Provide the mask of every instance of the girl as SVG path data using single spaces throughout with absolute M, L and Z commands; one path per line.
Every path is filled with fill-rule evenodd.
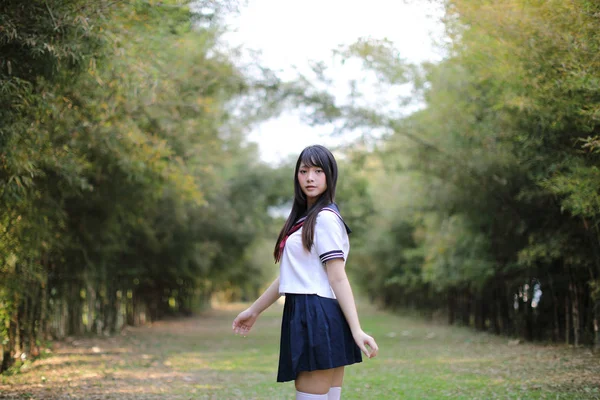
M 254 303 L 235 318 L 232 326 L 235 333 L 246 335 L 251 329 L 259 315 L 279 298 L 282 294 L 286 296 L 282 320 L 278 382 L 295 380 L 296 400 L 320 399 L 325 400 L 340 399 L 344 370 L 344 366 L 362 361 L 360 350 L 369 358 L 376 357 L 378 350 L 375 340 L 361 329 L 351 288 L 345 272 L 345 263 L 349 250 L 348 234 L 350 230 L 343 221 L 334 202 L 337 179 L 337 165 L 332 153 L 323 146 L 315 145 L 304 149 L 297 160 L 294 181 L 295 195 L 292 210 L 278 237 L 274 251 L 274 259 L 280 263 L 280 275 Z

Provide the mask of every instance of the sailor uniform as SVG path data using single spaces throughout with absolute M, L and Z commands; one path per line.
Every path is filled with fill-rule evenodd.
M 313 245 L 309 253 L 302 244 L 302 225 L 305 219 L 298 220 L 285 238 L 280 266 L 280 282 L 279 291 L 286 296 L 282 320 L 280 354 L 277 382 L 295 380 L 299 372 L 334 368 L 363 361 L 361 353 L 353 338 L 347 322 L 329 284 L 325 266 L 326 261 L 340 258 L 346 260 L 349 252 L 349 244 L 348 235 L 351 231 L 344 222 L 335 204 L 331 204 L 320 211 L 316 219 Z

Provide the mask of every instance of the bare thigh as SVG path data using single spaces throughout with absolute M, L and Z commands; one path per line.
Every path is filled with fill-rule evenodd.
M 344 368 L 343 366 L 334 369 L 334 374 L 332 380 L 331 387 L 342 387 L 343 383 L 344 373 Z
M 330 387 L 341 387 L 343 382 L 344 366 L 332 369 L 311 371 L 303 371 L 299 373 L 295 381 L 296 390 L 306 393 L 315 394 L 328 394 Z

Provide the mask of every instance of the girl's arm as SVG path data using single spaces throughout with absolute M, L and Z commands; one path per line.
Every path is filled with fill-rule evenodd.
M 351 330 L 355 342 L 367 357 L 371 358 L 376 356 L 378 352 L 378 347 L 374 339 L 363 331 L 360 325 L 352 290 L 345 271 L 345 264 L 344 260 L 340 258 L 331 260 L 326 263 L 326 268 L 329 282 L 333 290 Z
M 247 309 L 241 312 L 234 320 L 232 326 L 234 333 L 244 335 L 248 334 L 259 315 L 270 306 L 281 296 L 279 292 L 279 277 L 277 277 L 265 292 Z

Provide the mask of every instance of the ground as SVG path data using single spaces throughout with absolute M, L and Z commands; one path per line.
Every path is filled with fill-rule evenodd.
M 126 329 L 118 336 L 101 338 L 79 338 L 53 344 L 51 352 L 10 375 L 0 376 L 0 399 L 141 399 L 294 399 L 293 383 L 276 383 L 281 305 L 276 305 L 260 317 L 253 332 L 245 338 L 231 334 L 231 322 L 243 305 L 231 305 L 216 308 L 192 318 L 163 321 L 146 326 Z M 426 321 L 421 318 L 395 315 L 364 305 L 359 311 L 363 328 L 375 337 L 380 348 L 379 357 L 347 368 L 342 397 L 348 399 L 600 399 L 600 357 L 587 348 L 574 348 L 562 345 L 530 344 L 462 328 Z

